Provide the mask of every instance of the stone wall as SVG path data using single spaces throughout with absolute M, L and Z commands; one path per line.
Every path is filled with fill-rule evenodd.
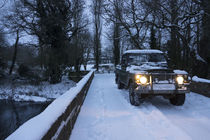
M 193 92 L 201 94 L 205 96 L 210 97 L 210 83 L 198 82 L 192 81 L 192 83 L 190 85 L 190 90 Z
M 86 96 L 91 83 L 94 76 L 94 73 L 92 73 L 91 77 L 82 89 L 72 101 L 69 105 L 66 110 L 55 122 L 44 136 L 42 139 L 45 140 L 53 139 L 54 140 L 69 140 L 70 135 L 72 131 L 78 115 L 80 111 L 80 109 L 83 103 Z

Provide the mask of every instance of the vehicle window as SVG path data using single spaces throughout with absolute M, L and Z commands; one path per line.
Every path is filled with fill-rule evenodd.
M 162 55 L 164 54 L 149 54 L 148 56 L 149 58 L 148 62 L 165 62 L 166 61 L 164 56 Z
M 126 64 L 126 58 L 125 54 L 122 58 L 121 63 L 122 64 Z
M 164 62 L 166 61 L 163 54 L 157 54 L 153 53 L 155 54 L 133 54 L 129 55 L 128 62 L 128 64 L 133 65 L 137 65 L 142 63 L 151 62 Z

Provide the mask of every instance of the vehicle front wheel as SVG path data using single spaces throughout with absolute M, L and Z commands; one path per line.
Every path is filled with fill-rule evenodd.
M 136 94 L 134 90 L 135 88 L 133 84 L 130 84 L 129 89 L 129 99 L 131 104 L 135 106 L 139 106 L 140 104 L 139 95 L 138 97 L 137 92 Z
M 184 104 L 185 100 L 185 94 L 179 94 L 175 95 L 175 97 L 169 99 L 171 104 L 178 106 L 180 106 Z

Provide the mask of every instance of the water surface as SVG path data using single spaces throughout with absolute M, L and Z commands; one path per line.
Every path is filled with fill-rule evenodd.
M 18 127 L 31 118 L 37 115 L 43 111 L 50 103 L 50 102 L 45 103 L 27 102 L 17 102 L 9 100 L 0 100 L 0 140 L 2 140 L 4 139 L 17 129 Z

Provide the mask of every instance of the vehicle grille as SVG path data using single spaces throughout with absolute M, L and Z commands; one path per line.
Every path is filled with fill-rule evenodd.
M 174 80 L 175 78 L 173 73 L 169 73 L 163 72 L 161 73 L 152 73 L 152 82 L 155 83 L 174 83 Z

